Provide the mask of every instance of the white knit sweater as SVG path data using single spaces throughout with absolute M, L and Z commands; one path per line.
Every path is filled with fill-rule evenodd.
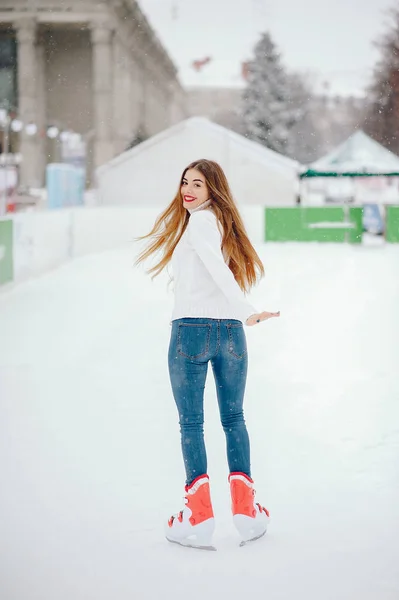
M 172 316 L 172 321 L 180 318 L 187 317 L 222 319 L 236 319 L 241 321 L 245 324 L 246 319 L 253 314 L 258 312 L 246 299 L 224 259 L 221 248 L 222 238 L 218 225 L 216 216 L 211 209 L 207 208 L 192 211 L 187 227 L 172 256 L 175 301 Z

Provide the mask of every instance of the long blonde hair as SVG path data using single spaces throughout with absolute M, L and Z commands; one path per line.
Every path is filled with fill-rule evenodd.
M 214 161 L 202 159 L 193 162 L 185 168 L 181 177 L 179 189 L 175 197 L 163 213 L 158 216 L 152 229 L 148 234 L 138 239 L 154 238 L 150 244 L 137 258 L 136 264 L 140 263 L 158 251 L 162 251 L 163 255 L 159 262 L 147 271 L 155 276 L 159 275 L 171 260 L 173 253 L 187 226 L 190 216 L 188 211 L 184 208 L 181 192 L 182 181 L 189 169 L 197 169 L 205 178 L 211 201 L 211 207 L 222 227 L 222 249 L 228 265 L 241 289 L 246 293 L 264 274 L 263 264 L 248 238 L 243 222 L 234 201 L 225 175 L 222 168 Z

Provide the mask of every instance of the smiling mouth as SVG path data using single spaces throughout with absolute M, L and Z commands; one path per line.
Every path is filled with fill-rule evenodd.
M 191 196 L 186 196 L 185 194 L 184 199 L 184 201 L 187 202 L 194 202 L 192 201 L 196 200 L 196 198 Z

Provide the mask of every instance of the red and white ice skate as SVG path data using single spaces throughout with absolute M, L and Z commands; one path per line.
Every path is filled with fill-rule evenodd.
M 233 521 L 236 528 L 242 539 L 240 546 L 242 546 L 249 542 L 254 541 L 265 535 L 270 519 L 269 511 L 258 503 L 255 503 L 255 491 L 253 485 L 253 480 L 244 473 L 230 473 L 229 478 L 232 505 Z
M 208 475 L 202 475 L 194 480 L 190 485 L 185 488 L 186 493 L 185 498 L 185 508 L 169 519 L 166 529 L 166 537 L 168 541 L 188 547 L 206 550 L 217 550 L 212 544 L 212 538 L 215 527 L 214 515 L 210 495 L 209 479 Z

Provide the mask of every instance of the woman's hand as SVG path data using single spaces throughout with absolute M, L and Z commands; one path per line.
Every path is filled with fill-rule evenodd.
M 269 312 L 265 311 L 263 312 L 258 314 L 254 314 L 249 317 L 246 321 L 246 325 L 251 326 L 255 325 L 261 322 L 274 317 L 279 317 L 280 315 L 280 311 L 276 312 Z

